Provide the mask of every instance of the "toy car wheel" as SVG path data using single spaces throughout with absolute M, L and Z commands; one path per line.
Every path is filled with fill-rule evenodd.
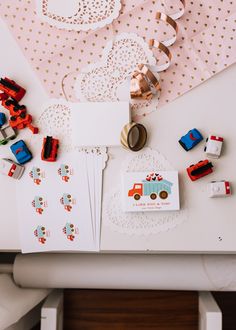
M 11 116 L 10 119 L 12 121 L 16 121 L 17 117 L 16 119 L 16 116 Z
M 20 116 L 23 120 L 26 116 L 26 114 L 25 113 L 21 113 Z
M 152 193 L 150 196 L 151 199 L 154 200 L 157 198 L 157 194 L 156 193 Z
M 13 140 L 17 137 L 15 136 L 16 137 L 11 137 L 10 140 Z
M 135 200 L 139 200 L 141 196 L 139 194 L 135 194 L 134 197 Z
M 168 193 L 165 191 L 161 191 L 159 195 L 161 199 L 166 199 L 168 197 Z
M 71 199 L 71 195 L 69 194 L 67 195 L 68 199 Z
M 2 145 L 6 145 L 8 142 L 9 141 L 6 141 L 2 142 Z
M 66 164 L 65 169 L 68 169 L 70 167 L 67 165 Z
M 41 197 L 40 196 L 39 201 L 42 201 L 44 199 Z

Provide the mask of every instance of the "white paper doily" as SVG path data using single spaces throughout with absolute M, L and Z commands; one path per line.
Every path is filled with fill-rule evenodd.
M 131 75 L 140 63 L 146 64 L 153 66 L 157 63 L 153 53 L 149 48 L 147 43 L 142 38 L 135 34 L 131 33 L 123 33 L 118 35 L 112 40 L 108 42 L 103 52 L 101 61 L 94 63 L 84 68 L 77 78 L 75 85 L 75 93 L 77 98 L 81 101 L 99 102 L 108 101 L 127 101 L 130 99 L 129 88 Z M 151 101 L 139 100 L 131 100 L 131 114 L 133 119 L 156 109 L 158 102 L 158 98 L 157 96 Z M 155 75 L 159 76 L 156 72 Z
M 181 206 L 181 211 L 153 212 L 144 212 L 124 213 L 122 210 L 121 185 L 118 185 L 110 192 L 104 195 L 103 212 L 103 225 L 108 226 L 114 231 L 124 234 L 135 235 L 149 235 L 167 231 L 172 229 L 181 224 L 188 219 L 188 211 L 184 202 L 184 197 Z M 122 171 L 134 171 L 173 170 L 173 168 L 169 162 L 164 158 L 164 156 L 157 151 L 149 148 L 145 148 L 140 152 L 136 154 L 130 154 L 122 166 Z M 180 191 L 184 191 L 183 187 L 180 187 Z
M 41 107 L 41 113 L 36 123 L 39 128 L 39 132 L 41 136 L 52 136 L 59 139 L 60 143 L 60 148 L 65 152 L 73 150 L 82 151 L 96 155 L 103 155 L 103 168 L 105 168 L 108 160 L 107 151 L 106 147 L 90 147 L 85 148 L 74 146 L 72 143 L 72 139 L 71 134 L 72 130 L 71 123 L 71 112 L 74 110 L 72 109 L 77 107 L 77 104 L 69 102 L 63 99 L 51 99 Z M 39 144 L 37 143 L 42 143 L 41 139 L 38 139 L 38 135 L 32 135 L 31 138 L 32 143 Z
M 36 0 L 37 13 L 40 18 L 44 21 L 57 28 L 80 31 L 87 31 L 91 29 L 94 30 L 103 27 L 111 22 L 118 17 L 121 9 L 121 0 L 52 0 Z

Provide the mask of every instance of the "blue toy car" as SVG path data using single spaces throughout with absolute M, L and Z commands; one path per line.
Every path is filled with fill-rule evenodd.
M 4 125 L 6 121 L 6 115 L 2 112 L 0 112 L 0 127 Z
M 18 141 L 12 145 L 11 146 L 10 148 L 15 157 L 19 164 L 24 164 L 32 159 L 32 155 L 28 148 L 23 140 L 19 140 L 21 141 Z
M 203 137 L 199 131 L 195 128 L 191 130 L 186 134 L 187 135 L 182 136 L 180 140 L 179 141 L 180 145 L 187 151 L 188 151 L 195 147 L 199 142 L 203 140 Z

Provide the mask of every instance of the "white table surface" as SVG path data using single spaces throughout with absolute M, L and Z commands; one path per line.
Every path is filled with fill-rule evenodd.
M 189 219 L 171 231 L 153 235 L 146 237 L 122 234 L 112 231 L 110 227 L 102 226 L 101 249 L 108 251 L 143 251 L 147 250 L 165 252 L 236 252 L 236 191 L 235 187 L 236 177 L 236 131 L 235 127 L 236 118 L 235 97 L 236 75 L 236 66 L 234 65 L 178 99 L 145 118 L 143 122 L 147 128 L 149 133 L 148 145 L 159 150 L 180 173 L 180 177 L 186 189 L 184 193 L 188 207 Z M 37 114 L 42 103 L 46 101 L 48 97 L 35 74 L 2 21 L 0 19 L 0 32 L 1 48 L 0 58 L 1 62 L 0 71 L 0 76 L 8 76 L 20 80 L 27 90 L 24 102 L 28 107 L 30 113 Z M 206 177 L 196 182 L 190 182 L 185 173 L 185 168 L 191 164 L 203 159 L 202 145 L 195 148 L 193 153 L 187 153 L 179 147 L 177 141 L 181 135 L 194 127 L 199 128 L 203 134 L 214 133 L 224 136 L 226 141 L 223 155 L 220 160 L 214 162 L 216 173 L 210 177 Z M 0 223 L 1 227 L 0 234 L 0 251 L 13 251 L 20 250 L 20 245 L 17 227 L 15 189 L 17 182 L 1 175 L 0 204 L 1 208 Z M 232 197 L 214 200 L 207 197 L 204 185 L 212 179 L 226 179 L 231 180 L 235 193 Z M 126 155 L 126 151 L 121 149 L 112 149 L 108 151 L 112 156 L 105 171 L 104 192 L 117 171 L 120 163 Z M 1 146 L 1 156 L 11 156 L 7 146 Z M 23 137 L 27 141 L 31 133 L 25 130 L 20 133 L 19 137 Z

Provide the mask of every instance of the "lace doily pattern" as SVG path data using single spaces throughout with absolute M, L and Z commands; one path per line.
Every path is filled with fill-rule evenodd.
M 56 137 L 60 140 L 60 144 L 63 148 L 67 149 L 71 149 L 71 124 L 70 120 L 71 116 L 71 108 L 69 103 L 63 100 L 52 100 L 44 106 L 37 122 L 40 132 L 45 136 L 47 135 Z
M 153 212 L 127 213 L 122 212 L 122 199 L 121 192 L 122 190 L 120 184 L 111 191 L 105 194 L 103 208 L 103 225 L 110 227 L 113 231 L 130 235 L 147 235 L 156 234 L 170 230 L 181 224 L 188 219 L 188 211 L 185 204 L 181 203 L 181 211 Z M 158 170 L 162 171 L 165 170 L 173 170 L 173 168 L 169 162 L 159 152 L 149 148 L 146 148 L 135 156 L 130 155 L 122 166 L 122 171 L 135 171 Z M 185 191 L 181 187 L 180 191 Z
M 62 148 L 65 152 L 73 150 L 77 150 L 79 152 L 84 152 L 87 154 L 98 156 L 103 156 L 103 163 L 102 168 L 104 169 L 108 160 L 107 149 L 106 147 L 81 147 L 73 146 L 72 144 L 71 131 L 72 133 L 71 120 L 71 112 L 76 110 L 78 104 L 68 102 L 62 99 L 52 99 L 45 104 L 44 104 L 42 108 L 41 113 L 37 121 L 37 124 L 39 128 L 41 135 L 46 136 L 54 136 L 60 140 L 60 149 Z M 32 135 L 31 139 L 35 144 L 39 142 L 37 136 Z
M 120 0 L 69 0 L 65 1 L 61 0 L 53 1 L 55 0 L 37 0 L 37 14 L 41 19 L 58 28 L 80 31 L 87 31 L 87 30 L 100 28 L 106 25 L 111 23 L 114 19 L 118 17 L 121 8 L 121 4 Z
M 78 75 L 75 87 L 75 91 L 76 95 L 80 101 L 87 101 L 94 102 L 126 100 L 130 98 L 129 91 L 130 77 L 138 64 L 143 63 L 151 65 L 155 65 L 156 59 L 142 38 L 134 34 L 130 33 L 131 34 L 122 33 L 114 38 L 114 40 L 109 41 L 103 52 L 101 61 L 90 65 L 83 69 L 83 72 Z M 132 100 L 131 104 L 132 110 L 132 117 L 146 113 L 149 106 L 151 110 L 155 110 L 155 106 L 154 103 L 158 104 L 158 99 L 156 97 L 151 101 L 144 101 Z

